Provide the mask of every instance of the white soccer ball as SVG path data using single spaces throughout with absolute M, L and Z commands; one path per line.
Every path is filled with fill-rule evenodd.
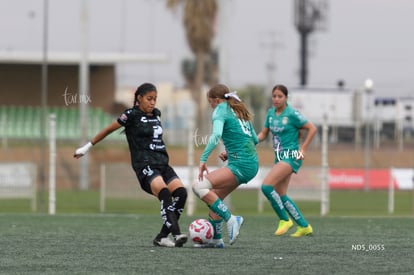
M 204 219 L 195 219 L 189 226 L 189 236 L 193 243 L 200 244 L 206 244 L 210 242 L 213 238 L 214 234 L 214 229 L 212 225 L 208 220 Z

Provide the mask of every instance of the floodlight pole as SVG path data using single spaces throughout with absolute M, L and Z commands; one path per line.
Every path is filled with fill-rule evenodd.
M 302 86 L 306 86 L 308 81 L 308 46 L 307 48 L 308 42 L 308 38 L 309 32 L 301 32 L 300 35 L 300 85 Z
M 308 36 L 314 29 L 315 22 L 307 13 L 309 6 L 307 0 L 295 0 L 295 24 L 300 36 L 300 86 L 306 86 L 308 73 L 307 67 L 308 67 L 307 61 L 308 57 Z
M 308 0 L 295 0 L 295 24 L 300 36 L 300 86 L 307 86 L 308 76 L 308 39 L 309 35 L 317 29 L 317 24 L 321 22 L 324 15 L 322 8 L 317 6 L 313 3 Z

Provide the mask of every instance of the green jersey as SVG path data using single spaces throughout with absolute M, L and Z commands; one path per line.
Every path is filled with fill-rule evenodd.
M 264 127 L 269 129 L 273 136 L 273 146 L 276 154 L 282 154 L 287 158 L 292 158 L 296 157 L 297 150 L 299 149 L 299 129 L 308 122 L 297 110 L 292 107 L 287 103 L 286 107 L 281 114 L 277 115 L 275 107 L 270 108 L 267 113 L 265 122 Z
M 200 159 L 201 162 L 206 162 L 209 156 L 218 143 L 221 138 L 226 150 L 228 158 L 228 167 L 231 169 L 238 179 L 239 183 L 245 183 L 256 175 L 258 167 L 258 158 L 255 145 L 258 143 L 258 139 L 251 122 L 239 119 L 231 108 L 225 101 L 216 106 L 212 114 L 213 132 Z

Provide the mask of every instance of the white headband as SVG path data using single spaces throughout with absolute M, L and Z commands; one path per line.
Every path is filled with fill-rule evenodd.
M 227 99 L 231 97 L 235 99 L 240 102 L 241 102 L 241 99 L 238 97 L 237 92 L 238 91 L 234 91 L 234 92 L 227 93 L 223 96 Z

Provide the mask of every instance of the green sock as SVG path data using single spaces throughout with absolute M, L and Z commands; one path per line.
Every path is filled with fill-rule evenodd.
M 213 204 L 208 207 L 214 212 L 214 213 L 222 218 L 227 222 L 230 218 L 231 217 L 231 213 L 227 206 L 226 206 L 220 198 L 218 198 Z
M 221 239 L 222 237 L 222 219 L 218 220 L 215 220 L 210 217 L 209 220 L 209 221 L 212 225 L 214 229 L 214 235 L 213 239 Z
M 288 215 L 283 204 L 281 199 L 278 193 L 274 190 L 273 186 L 269 185 L 264 185 L 264 183 L 261 187 L 262 191 L 265 196 L 269 201 L 273 209 L 279 218 L 282 220 L 288 221 L 289 219 Z
M 294 202 L 286 195 L 285 195 L 281 197 L 281 199 L 286 209 L 289 214 L 295 221 L 299 226 L 306 227 L 308 226 L 308 222 L 307 222 L 298 208 Z

